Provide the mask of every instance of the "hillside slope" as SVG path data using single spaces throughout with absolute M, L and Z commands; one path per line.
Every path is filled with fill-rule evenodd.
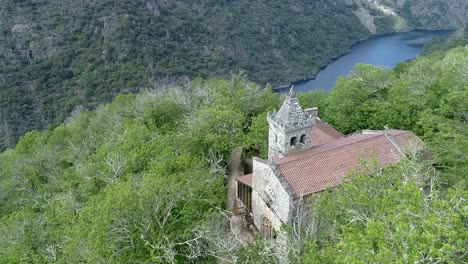
M 468 26 L 468 3 L 464 0 L 447 0 L 443 1 L 435 0 L 416 0 L 412 2 L 410 7 L 412 15 L 418 19 L 420 24 L 422 27 L 443 29 L 454 28 L 460 28 Z
M 414 23 L 409 19 L 411 12 L 403 12 L 408 6 L 405 1 L 370 1 L 366 0 L 314 1 L 297 0 L 289 1 L 221 1 L 205 0 L 183 1 L 152 0 L 112 1 L 28 0 L 20 1 L 0 0 L 0 150 L 15 144 L 17 138 L 32 129 L 42 129 L 60 124 L 74 109 L 92 109 L 102 102 L 108 102 L 118 94 L 136 92 L 142 87 L 148 87 L 156 80 L 164 78 L 227 76 L 245 69 L 250 78 L 259 83 L 281 84 L 313 74 L 324 62 L 346 50 L 356 41 L 377 33 L 410 29 Z M 443 21 L 438 18 L 447 16 L 442 6 L 439 11 L 421 20 L 432 28 L 431 21 Z M 420 0 L 415 2 L 414 10 L 420 10 Z
M 164 92 L 157 90 L 117 97 L 112 103 L 81 115 L 69 124 L 42 132 L 32 131 L 22 138 L 16 148 L 0 153 L 0 263 L 129 263 L 142 262 L 165 263 L 218 263 L 220 258 L 226 263 L 285 263 L 272 261 L 274 254 L 264 249 L 269 243 L 242 245 L 227 234 L 220 222 L 221 208 L 225 202 L 224 175 L 230 151 L 240 145 L 250 152 L 246 156 L 266 156 L 268 135 L 267 111 L 281 107 L 280 95 L 249 82 L 242 75 L 228 80 L 197 80 L 183 87 L 174 86 Z M 369 172 L 335 192 L 324 193 L 324 200 L 318 203 L 321 232 L 292 233 L 298 244 L 290 243 L 291 256 L 301 259 L 290 263 L 343 263 L 350 259 L 354 264 L 362 260 L 377 263 L 429 262 L 458 263 L 466 256 L 466 228 L 468 192 L 466 187 L 468 136 L 468 93 L 465 68 L 468 64 L 468 45 L 420 58 L 392 69 L 362 65 L 355 68 L 351 76 L 340 80 L 337 87 L 327 94 L 315 92 L 298 95 L 303 107 L 321 106 L 321 117 L 344 132 L 365 128 L 380 129 L 386 124 L 393 128 L 410 129 L 419 135 L 431 150 L 433 159 L 429 167 L 411 155 L 405 166 L 375 171 L 375 177 L 368 177 Z M 399 246 L 407 241 L 412 247 Z

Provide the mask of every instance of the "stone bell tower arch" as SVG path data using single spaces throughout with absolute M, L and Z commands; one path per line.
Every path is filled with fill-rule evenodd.
M 278 112 L 268 113 L 267 119 L 269 124 L 269 159 L 286 156 L 291 153 L 310 148 L 311 146 L 311 130 L 316 121 L 317 113 L 317 108 L 307 109 L 304 111 L 299 102 L 296 94 L 292 86 L 283 104 Z

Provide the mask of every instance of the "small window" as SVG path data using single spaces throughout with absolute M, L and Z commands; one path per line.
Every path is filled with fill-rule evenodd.
M 279 142 L 278 141 L 277 135 L 275 135 L 275 143 Z
M 297 137 L 292 137 L 290 141 L 290 146 L 296 146 L 297 144 Z
M 303 134 L 300 139 L 300 143 L 303 144 L 305 144 L 306 139 L 306 135 L 304 134 Z

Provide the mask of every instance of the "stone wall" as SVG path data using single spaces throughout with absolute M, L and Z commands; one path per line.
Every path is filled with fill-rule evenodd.
M 275 123 L 270 123 L 269 134 L 269 157 L 283 157 L 287 155 L 310 147 L 312 139 L 311 136 L 311 132 L 312 126 L 303 127 L 295 130 L 285 131 L 284 128 L 278 127 Z M 296 146 L 291 146 L 291 139 L 296 136 L 297 142 Z M 306 136 L 304 142 L 300 142 L 302 134 Z
M 307 109 L 304 112 L 292 87 L 288 95 L 279 111 L 275 113 L 268 113 L 267 118 L 269 125 L 269 159 L 272 159 L 276 157 L 283 157 L 287 155 L 311 147 L 311 130 L 316 121 L 316 118 L 318 109 L 316 108 Z M 293 138 L 297 138 L 295 144 L 291 144 Z M 300 139 L 304 134 L 304 138 Z
M 280 230 L 283 223 L 282 222 L 277 216 L 264 202 L 260 196 L 256 191 L 252 191 L 252 211 L 254 224 L 259 231 L 261 230 L 262 218 L 262 217 L 266 217 L 270 220 L 275 231 L 279 231 Z
M 283 157 L 285 153 L 286 148 L 285 147 L 286 138 L 285 134 L 282 130 L 280 126 L 279 128 L 275 123 L 271 122 L 269 124 L 269 156 L 270 158 L 277 157 Z
M 254 217 L 254 223 L 260 231 L 262 218 L 264 215 L 271 221 L 275 230 L 279 231 L 282 223 L 289 224 L 291 223 L 292 213 L 294 205 L 290 193 L 285 185 L 277 175 L 277 172 L 272 165 L 261 159 L 255 158 L 253 162 L 253 166 L 254 174 L 252 182 L 253 193 L 252 194 L 252 213 Z

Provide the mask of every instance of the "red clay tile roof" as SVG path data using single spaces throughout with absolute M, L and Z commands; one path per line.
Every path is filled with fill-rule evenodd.
M 362 159 L 369 160 L 376 159 L 378 163 L 379 168 L 392 164 L 397 163 L 403 155 L 397 147 L 382 133 L 371 132 L 355 134 L 327 143 L 312 147 L 311 149 L 292 154 L 282 158 L 275 159 L 274 162 L 284 178 L 288 183 L 292 190 L 295 198 L 322 191 L 328 187 L 336 186 L 342 183 L 342 178 L 359 163 Z M 396 130 L 389 130 L 388 132 L 393 135 L 398 142 L 404 146 L 407 142 L 407 138 L 414 135 L 410 131 Z
M 333 127 L 322 121 L 317 119 L 316 123 L 312 128 L 311 132 L 312 134 L 311 139 L 312 137 L 312 146 L 314 146 L 322 144 L 339 139 L 344 137 L 344 135 L 338 131 Z
M 236 178 L 236 180 L 250 187 L 252 187 L 252 178 L 253 174 L 249 174 L 241 176 L 240 176 Z

